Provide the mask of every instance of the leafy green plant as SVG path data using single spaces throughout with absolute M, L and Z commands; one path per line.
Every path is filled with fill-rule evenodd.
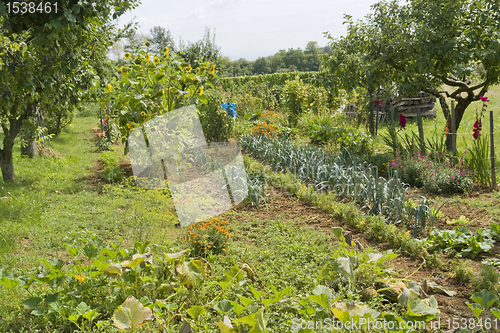
M 450 230 L 446 230 L 436 229 L 432 230 L 427 240 L 429 250 L 443 249 L 446 253 L 452 250 L 459 252 L 459 255 L 475 257 L 482 253 L 490 253 L 495 242 L 491 230 L 478 228 L 474 234 L 467 228 L 458 226 Z
M 200 120 L 206 140 L 209 142 L 223 142 L 228 141 L 233 129 L 234 119 L 226 113 L 226 111 L 221 107 L 222 99 L 221 93 L 216 90 L 210 90 L 205 92 L 207 99 L 207 103 L 199 105 L 200 116 Z
M 454 261 L 451 269 L 453 276 L 458 283 L 469 283 L 472 279 L 474 275 L 474 269 L 466 262 L 468 261 L 461 260 L 458 260 Z
M 469 168 L 474 171 L 474 180 L 481 184 L 484 184 L 489 186 L 491 185 L 490 166 L 489 156 L 490 152 L 489 144 L 490 140 L 488 136 L 482 135 L 477 139 L 473 141 L 473 144 L 466 155 L 466 162 Z
M 184 237 L 184 242 L 188 243 L 192 250 L 193 255 L 196 256 L 207 257 L 212 254 L 216 255 L 227 251 L 225 250 L 229 245 L 232 229 L 232 227 L 226 221 L 222 221 L 218 218 L 213 218 L 209 220 L 196 223 L 188 227 L 187 233 Z
M 296 127 L 300 116 L 308 111 L 308 103 L 307 105 L 309 91 L 308 86 L 304 84 L 300 78 L 297 77 L 293 80 L 287 81 L 283 89 L 282 98 L 283 99 L 282 104 L 288 114 L 288 118 L 290 127 Z
M 467 304 L 474 314 L 478 322 L 478 326 L 480 327 L 482 332 L 487 332 L 496 326 L 496 319 L 494 324 L 490 317 L 482 318 L 480 316 L 488 310 L 498 319 L 500 319 L 500 311 L 496 308 L 490 308 L 495 304 L 500 305 L 499 300 L 497 296 L 486 289 L 484 289 L 471 296 L 471 300 L 475 301 L 473 303 L 465 302 Z

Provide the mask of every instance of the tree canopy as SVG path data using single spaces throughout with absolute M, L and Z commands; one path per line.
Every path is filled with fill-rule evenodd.
M 41 106 L 47 107 L 59 103 L 55 108 L 66 108 L 68 104 L 77 104 L 81 99 L 82 93 L 93 84 L 107 62 L 107 54 L 118 32 L 113 23 L 115 18 L 137 5 L 137 0 L 118 1 L 57 0 L 57 14 L 54 9 L 49 13 L 39 12 L 28 15 L 17 14 L 7 12 L 4 2 L 0 2 L 0 93 L 2 100 L 0 104 L 0 121 L 4 134 L 0 154 L 0 163 L 4 182 L 15 179 L 12 155 L 14 141 L 22 126 L 33 119 L 36 110 Z

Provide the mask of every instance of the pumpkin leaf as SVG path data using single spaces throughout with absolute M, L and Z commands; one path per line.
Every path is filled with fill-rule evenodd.
M 152 309 L 145 307 L 133 296 L 129 296 L 124 303 L 115 310 L 113 314 L 113 320 L 114 326 L 118 329 L 123 331 L 130 330 L 134 330 L 142 326 L 148 321 L 153 321 Z

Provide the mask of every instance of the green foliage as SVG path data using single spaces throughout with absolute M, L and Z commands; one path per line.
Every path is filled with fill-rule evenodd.
M 491 186 L 491 180 L 490 157 L 490 140 L 489 136 L 485 135 L 481 135 L 478 139 L 473 141 L 473 145 L 470 148 L 465 156 L 466 158 L 466 163 L 469 168 L 474 171 L 474 180 L 480 184 Z
M 297 127 L 298 118 L 309 110 L 308 106 L 308 86 L 303 83 L 297 75 L 295 79 L 287 81 L 283 89 L 282 98 L 282 105 L 288 115 L 288 122 L 291 127 Z
M 371 166 L 350 155 L 344 150 L 342 154 L 336 156 L 329 153 L 324 150 L 308 146 L 300 147 L 285 139 L 272 139 L 267 136 L 241 136 L 240 141 L 241 147 L 253 157 L 259 158 L 268 163 L 277 171 L 285 171 L 293 173 L 320 191 L 332 191 L 336 195 L 338 200 L 348 199 L 366 208 L 369 214 L 384 215 L 387 221 L 392 220 L 396 223 L 404 222 L 411 226 L 415 235 L 425 229 L 427 220 L 431 221 L 434 217 L 433 212 L 425 200 L 414 207 L 408 204 L 408 199 L 406 195 L 407 187 L 394 177 L 388 180 L 376 176 L 376 170 Z
M 122 74 L 117 82 L 109 83 L 104 92 L 103 97 L 100 102 L 102 108 L 109 102 L 113 111 L 109 115 L 117 124 L 121 133 L 123 142 L 127 142 L 130 131 L 156 116 L 181 107 L 200 102 L 204 104 L 208 102 L 207 97 L 204 93 L 205 88 L 214 88 L 210 80 L 218 77 L 215 73 L 215 65 L 211 65 L 207 62 L 203 62 L 195 69 L 176 55 L 172 55 L 164 50 L 163 54 L 158 55 L 149 53 L 147 46 L 144 50 L 137 50 L 135 55 L 129 54 L 130 60 L 128 64 L 120 68 Z M 112 97 L 114 102 L 110 103 Z
M 251 76 L 229 77 L 221 78 L 220 83 L 225 91 L 232 91 L 239 90 L 250 82 L 257 86 L 266 87 L 270 90 L 285 86 L 287 81 L 293 81 L 298 76 L 305 84 L 318 80 L 321 75 L 317 72 L 294 72 L 290 73 L 282 73 L 259 75 Z
M 498 283 L 500 278 L 500 274 L 494 266 L 490 265 L 482 265 L 480 272 L 478 277 L 473 277 L 471 281 L 471 285 L 474 291 L 480 291 L 484 289 L 492 293 L 496 293 L 498 289 Z
M 110 151 L 102 152 L 101 159 L 104 166 L 102 173 L 103 178 L 109 183 L 114 183 L 118 182 L 122 180 L 124 175 L 122 170 L 119 164 L 119 157 L 114 152 Z
M 474 234 L 467 228 L 458 226 L 453 228 L 453 230 L 446 230 L 436 229 L 432 230 L 427 240 L 429 250 L 442 249 L 446 252 L 458 253 L 457 256 L 471 256 L 473 259 L 482 253 L 490 253 L 495 242 L 494 238 L 498 238 L 499 234 L 497 230 L 497 224 L 493 222 L 489 229 L 478 228 Z
M 226 221 L 222 221 L 218 218 L 213 218 L 209 220 L 199 222 L 188 227 L 187 235 L 183 237 L 185 242 L 191 247 L 192 256 L 200 256 L 206 258 L 210 255 L 217 255 L 226 252 L 226 248 L 229 246 L 232 228 Z
M 471 281 L 474 276 L 474 269 L 469 265 L 467 261 L 463 260 L 457 260 L 453 262 L 453 265 L 451 270 L 456 281 L 463 284 L 468 283 Z

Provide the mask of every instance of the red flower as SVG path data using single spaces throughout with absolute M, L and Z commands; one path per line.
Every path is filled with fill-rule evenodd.
M 399 125 L 404 129 L 406 125 L 407 121 L 406 116 L 402 114 L 400 114 L 399 117 Z
M 376 102 L 377 106 L 379 106 L 383 103 L 382 102 L 381 100 L 378 100 L 378 98 L 375 98 L 375 104 Z
M 478 140 L 478 139 L 480 136 L 480 132 L 482 128 L 481 119 L 477 119 L 473 126 L 473 136 L 474 140 Z
M 480 99 L 482 102 L 487 102 L 488 101 L 488 97 L 484 96 L 481 96 Z

